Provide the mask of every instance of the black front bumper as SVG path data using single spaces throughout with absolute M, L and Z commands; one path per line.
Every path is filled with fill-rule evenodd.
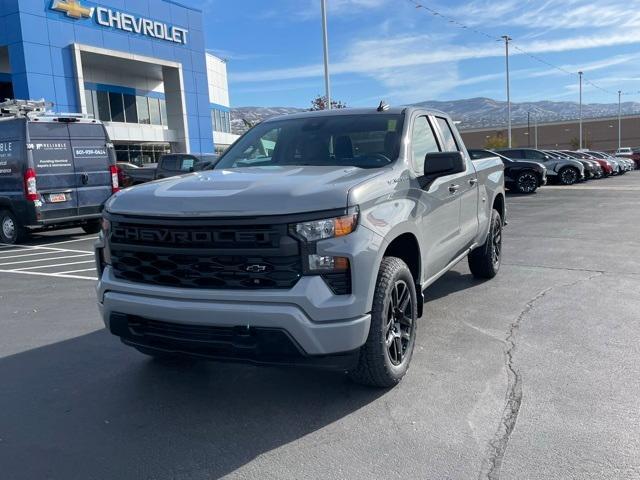
M 348 370 L 356 366 L 360 350 L 333 355 L 317 356 L 307 355 L 286 331 L 282 329 L 261 328 L 242 326 L 227 327 L 174 323 L 154 320 L 118 313 L 112 313 L 109 324 L 111 333 L 121 338 L 122 342 L 135 348 L 150 352 L 164 353 L 212 360 L 263 365 L 286 365 L 315 367 L 334 370 Z

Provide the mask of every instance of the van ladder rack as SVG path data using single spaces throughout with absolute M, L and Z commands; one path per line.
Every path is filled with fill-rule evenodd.
M 43 100 L 36 100 L 38 101 L 30 100 L 5 100 L 4 102 L 0 102 L 0 118 L 17 117 L 25 117 L 30 118 L 33 116 L 38 116 L 45 115 L 53 107 L 53 103 Z

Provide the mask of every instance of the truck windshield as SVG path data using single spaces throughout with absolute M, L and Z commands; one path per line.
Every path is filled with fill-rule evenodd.
M 400 114 L 381 114 L 370 114 L 337 115 L 287 119 L 259 124 L 234 144 L 221 158 L 216 169 L 222 169 L 264 166 L 353 166 L 363 168 L 374 168 L 389 165 L 397 159 L 404 115 Z

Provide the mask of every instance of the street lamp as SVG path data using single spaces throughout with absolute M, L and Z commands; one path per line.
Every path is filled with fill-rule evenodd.
M 503 35 L 501 38 L 505 41 L 506 69 L 506 85 L 507 97 L 508 119 L 508 147 L 511 148 L 512 146 L 512 128 L 511 109 L 510 86 L 509 61 L 509 42 L 513 39 L 507 35 Z
M 331 100 L 329 69 L 328 37 L 327 24 L 327 17 L 326 0 L 321 0 L 322 21 L 323 37 L 324 61 L 325 92 L 326 98 L 326 109 L 332 109 Z
M 583 72 L 579 71 L 580 91 L 579 97 L 580 101 L 579 108 L 579 150 L 582 149 L 583 143 L 583 123 L 582 116 L 583 118 L 582 109 L 582 90 Z
M 621 97 L 622 93 L 619 89 L 618 94 L 619 99 L 618 118 L 618 150 L 620 150 L 621 146 Z

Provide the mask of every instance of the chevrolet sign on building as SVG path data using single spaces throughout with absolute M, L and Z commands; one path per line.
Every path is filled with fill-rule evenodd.
M 113 28 L 129 32 L 186 45 L 188 31 L 187 29 L 169 25 L 166 23 L 126 13 L 101 6 L 88 8 L 82 5 L 79 0 L 53 0 L 51 7 L 52 10 L 63 12 L 69 17 L 76 19 L 93 18 L 96 23 L 104 27 Z
M 230 133 L 229 102 L 225 61 L 209 54 L 206 49 L 202 10 L 193 7 L 193 0 L 0 0 L 0 98 L 44 99 L 52 103 L 54 111 L 86 114 L 103 122 L 114 145 L 118 160 L 139 164 L 157 162 L 161 155 L 173 152 L 190 153 L 215 153 L 231 143 L 237 138 Z M 94 145 L 74 153 L 88 158 Z

